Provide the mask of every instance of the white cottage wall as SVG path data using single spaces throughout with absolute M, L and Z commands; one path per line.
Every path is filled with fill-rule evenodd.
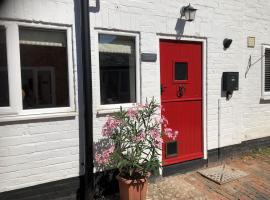
M 247 9 L 244 10 L 244 16 L 243 20 L 244 24 L 243 28 L 246 35 L 244 36 L 252 36 L 256 37 L 256 48 L 245 48 L 243 53 L 244 57 L 243 75 L 246 74 L 243 90 L 243 105 L 245 105 L 245 109 L 243 111 L 243 126 L 244 128 L 242 136 L 243 140 L 259 138 L 265 136 L 269 136 L 270 124 L 270 101 L 264 100 L 261 98 L 262 76 L 262 44 L 270 44 L 270 14 L 268 11 L 270 7 L 270 1 L 258 1 L 252 2 L 246 1 L 246 5 Z M 251 65 L 249 65 L 249 58 L 251 61 Z
M 60 118 L 56 118 L 50 115 L 40 116 L 35 120 L 22 117 L 18 118 L 14 117 L 9 117 L 8 121 L 0 124 L 0 192 L 12 190 L 67 178 L 79 176 L 79 125 L 77 112 L 72 112 L 72 116 L 64 115 Z M 14 0 L 5 0 L 0 2 L 0 16 L 1 20 L 29 22 L 29 25 L 48 25 L 53 24 L 57 27 L 59 25 L 71 26 L 72 32 L 72 49 L 73 55 L 69 55 L 73 60 L 73 66 L 74 76 L 75 88 L 77 88 L 76 79 L 77 81 L 76 46 L 75 33 L 74 4 L 72 0 Z M 77 89 L 75 89 L 75 104 L 78 105 L 77 100 Z
M 183 35 L 192 38 L 206 39 L 206 64 L 205 68 L 207 75 L 205 84 L 207 96 L 206 118 L 206 131 L 207 139 L 205 143 L 207 150 L 240 143 L 242 141 L 269 136 L 270 120 L 270 102 L 261 100 L 261 44 L 270 44 L 270 12 L 270 2 L 266 0 L 249 1 L 245 0 L 216 0 L 210 1 L 196 0 L 192 1 L 162 0 L 155 1 L 151 0 L 100 0 L 99 12 L 91 12 L 91 37 L 93 80 L 93 97 L 94 143 L 102 138 L 101 129 L 105 119 L 104 114 L 100 116 L 99 94 L 98 30 L 121 33 L 130 33 L 138 36 L 139 52 L 157 53 L 159 59 L 159 38 L 165 37 L 178 38 Z M 16 121 L 16 119 L 0 124 L 0 192 L 16 189 L 61 179 L 79 176 L 79 138 L 78 117 L 75 113 L 75 117 L 47 119 Z M 54 24 L 71 25 L 73 32 L 73 53 L 75 89 L 75 98 L 77 103 L 77 72 L 74 24 L 74 4 L 72 0 L 48 0 L 44 1 L 38 0 L 8 0 L 1 1 L 0 12 L 1 19 L 35 22 L 33 24 Z M 140 76 L 140 101 L 143 102 L 148 97 L 160 98 L 160 75 L 159 60 L 153 63 L 139 62 Z M 223 71 L 240 71 L 240 86 L 239 91 L 235 91 L 231 99 L 227 101 L 221 91 L 221 79 Z M 198 9 L 195 21 L 191 22 L 180 21 L 180 8 L 189 3 Z M 256 36 L 256 48 L 247 48 L 247 36 Z M 224 50 L 222 43 L 224 38 L 230 38 L 234 41 L 229 49 Z M 252 65 L 246 75 L 248 62 L 250 55 Z M 95 7 L 98 0 L 90 0 L 90 6 Z M 110 114 L 114 110 L 102 112 Z
M 245 73 L 247 67 L 249 55 L 252 55 L 252 61 L 256 61 L 261 55 L 261 43 L 270 43 L 269 30 L 270 20 L 268 11 L 270 7 L 269 1 L 261 1 L 251 2 L 244 0 L 233 0 L 227 1 L 223 0 L 207 1 L 197 0 L 191 1 L 162 0 L 158 1 L 148 0 L 133 0 L 129 1 L 119 0 L 112 1 L 106 0 L 100 0 L 100 8 L 99 12 L 91 13 L 92 56 L 93 66 L 93 96 L 98 96 L 99 92 L 99 86 L 98 41 L 97 34 L 99 30 L 104 30 L 124 33 L 133 32 L 138 34 L 140 39 L 140 52 L 157 53 L 159 58 L 159 38 L 163 36 L 180 39 L 182 35 L 194 38 L 202 38 L 207 40 L 206 53 L 206 68 L 207 76 L 205 85 L 207 89 L 206 127 L 207 140 L 205 144 L 208 150 L 240 143 L 243 141 L 262 137 L 270 135 L 266 130 L 270 128 L 269 120 L 270 114 L 267 110 L 270 107 L 269 102 L 261 102 L 261 60 L 252 66 L 246 78 Z M 160 73 L 159 60 L 153 63 L 145 62 L 140 62 L 139 66 L 141 74 L 141 101 L 144 102 L 145 98 L 154 96 L 159 99 L 160 97 Z M 239 90 L 234 92 L 232 98 L 227 101 L 221 89 L 221 83 L 222 73 L 226 71 L 234 71 L 239 72 Z M 104 122 L 105 118 L 96 114 L 99 112 L 99 100 L 97 97 L 94 101 L 94 141 L 97 142 L 101 137 L 101 128 Z M 189 4 L 190 3 L 197 9 L 196 19 L 192 22 L 186 22 L 179 20 L 181 7 Z M 256 36 L 256 44 L 255 48 L 247 48 L 247 36 Z M 230 38 L 233 40 L 231 47 L 226 50 L 223 49 L 223 39 Z M 96 0 L 92 0 L 90 6 L 95 6 Z

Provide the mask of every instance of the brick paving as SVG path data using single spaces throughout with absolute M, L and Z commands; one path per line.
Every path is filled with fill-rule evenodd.
M 205 199 L 210 200 L 233 200 L 237 199 L 242 200 L 270 200 L 270 148 L 255 152 L 245 156 L 228 161 L 224 161 L 224 163 L 248 173 L 249 175 L 225 184 L 219 185 L 203 177 L 199 173 L 195 172 L 167 177 L 157 181 L 149 185 L 148 195 L 147 200 L 184 200 L 188 199 L 203 200 Z M 222 163 L 215 163 L 214 165 L 218 165 Z
M 185 174 L 181 174 L 157 179 L 154 183 L 150 183 L 148 189 L 147 200 L 186 200 L 190 199 L 195 200 L 270 200 L 270 148 L 267 148 L 260 151 L 257 151 L 241 157 L 235 158 L 232 160 L 223 161 L 223 163 L 215 163 L 208 166 L 208 167 L 215 166 L 225 163 L 234 168 L 236 168 L 248 173 L 248 175 L 234 181 L 220 185 L 213 182 L 203 177 L 198 173 L 196 171 Z M 106 200 L 118 200 L 119 196 L 117 195 L 112 198 L 107 197 Z

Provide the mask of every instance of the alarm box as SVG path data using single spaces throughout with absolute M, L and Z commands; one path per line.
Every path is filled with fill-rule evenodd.
M 227 91 L 231 92 L 235 90 L 238 90 L 239 88 L 239 72 L 223 72 L 223 78 L 222 76 L 223 82 L 223 91 Z

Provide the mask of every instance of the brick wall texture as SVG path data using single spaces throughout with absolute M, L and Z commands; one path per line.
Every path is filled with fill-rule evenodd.
M 100 108 L 99 99 L 98 31 L 104 30 L 124 33 L 133 32 L 139 35 L 139 52 L 155 53 L 159 56 L 159 39 L 166 35 L 175 38 L 184 35 L 193 38 L 206 39 L 206 65 L 204 69 L 207 75 L 205 84 L 207 96 L 206 119 L 206 139 L 205 144 L 208 150 L 223 146 L 237 144 L 247 140 L 269 136 L 270 122 L 270 103 L 266 101 L 261 101 L 261 70 L 262 44 L 270 44 L 270 2 L 266 0 L 214 0 L 210 1 L 198 0 L 189 1 L 165 0 L 90 0 L 91 14 L 91 36 L 93 83 L 93 95 L 94 111 L 93 115 L 94 123 L 94 141 L 101 139 L 101 128 L 105 119 L 104 115 L 96 115 Z M 79 141 L 78 118 L 76 117 L 71 119 L 57 120 L 28 121 L 7 123 L 0 125 L 0 192 L 29 186 L 79 175 Z M 41 21 L 48 23 L 56 23 L 71 24 L 74 28 L 74 5 L 72 0 L 18 0 L 3 1 L 0 7 L 0 18 Z M 140 62 L 139 66 L 141 77 L 141 99 L 154 96 L 158 99 L 160 98 L 160 70 L 159 59 L 155 62 Z M 223 71 L 238 71 L 240 76 L 239 85 L 239 91 L 234 92 L 233 96 L 228 102 L 221 94 L 221 79 Z M 195 21 L 191 22 L 184 22 L 180 20 L 180 8 L 190 3 L 198 9 Z M 75 73 L 76 99 L 78 98 L 76 76 L 77 70 L 75 37 L 73 35 L 74 69 Z M 255 48 L 247 48 L 247 36 L 256 36 L 256 43 Z M 233 42 L 230 48 L 225 51 L 222 44 L 224 38 L 232 38 Z M 247 73 L 248 64 L 250 57 L 252 65 Z M 217 109 L 220 104 L 220 113 Z M 220 126 L 220 138 L 218 132 Z

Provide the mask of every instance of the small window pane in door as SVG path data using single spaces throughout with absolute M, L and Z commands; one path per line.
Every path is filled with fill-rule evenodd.
M 0 26 L 0 107 L 5 107 L 9 106 L 9 90 L 8 77 L 7 58 L 6 38 L 6 33 L 5 28 Z
M 188 67 L 187 63 L 181 62 L 176 62 L 175 65 L 175 80 L 188 80 Z

